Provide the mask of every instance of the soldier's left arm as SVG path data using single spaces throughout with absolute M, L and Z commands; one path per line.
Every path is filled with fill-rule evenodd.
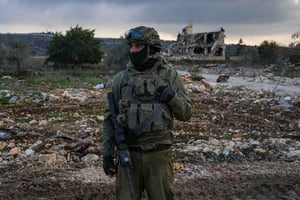
M 181 79 L 179 75 L 176 70 L 173 70 L 170 77 L 171 77 L 171 83 L 173 86 L 173 88 L 176 88 L 176 93 L 175 95 L 168 104 L 172 110 L 173 113 L 176 119 L 182 121 L 186 121 L 190 119 L 192 115 L 192 104 L 190 99 L 188 96 L 187 92 Z

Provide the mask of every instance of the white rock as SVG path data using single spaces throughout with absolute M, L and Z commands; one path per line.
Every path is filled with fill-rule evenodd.
M 38 123 L 38 121 L 34 119 L 30 121 L 29 120 L 29 125 L 34 125 Z
M 296 157 L 300 157 L 300 150 L 294 150 L 296 151 L 292 151 L 288 152 L 287 157 L 289 158 Z
M 99 160 L 99 156 L 95 154 L 88 154 L 80 159 L 82 160 L 82 161 L 86 163 L 91 163 L 95 161 Z
M 39 122 L 39 126 L 47 126 L 48 125 L 48 121 L 46 120 L 42 120 Z
M 26 148 L 25 153 L 27 156 L 33 154 L 35 151 L 30 148 L 28 149 L 27 150 Z

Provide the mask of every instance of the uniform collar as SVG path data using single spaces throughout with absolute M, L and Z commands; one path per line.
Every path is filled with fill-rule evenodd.
M 163 63 L 163 59 L 162 58 L 158 58 L 160 59 L 156 62 L 152 68 L 145 71 L 139 71 L 135 69 L 133 64 L 129 61 L 129 63 L 127 65 L 127 71 L 130 73 L 135 75 L 136 74 L 151 74 L 155 73 L 158 69 L 159 68 L 161 67 Z

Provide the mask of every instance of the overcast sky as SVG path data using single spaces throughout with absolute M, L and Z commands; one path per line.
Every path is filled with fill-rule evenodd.
M 77 24 L 85 29 L 95 29 L 95 37 L 113 37 L 118 38 L 125 33 L 127 29 L 141 25 L 154 27 L 159 33 L 162 39 L 169 40 L 175 40 L 178 33 L 191 21 L 193 25 L 193 33 L 215 31 L 222 27 L 225 29 L 225 40 L 226 44 L 237 43 L 241 37 L 245 44 L 254 45 L 259 45 L 263 40 L 274 41 L 282 45 L 288 45 L 292 40 L 291 35 L 296 32 L 300 31 L 300 0 L 150 0 L 38 0 L 0 0 L 0 33 L 16 33 L 47 32 L 47 31 L 64 33 L 72 27 L 75 27 Z

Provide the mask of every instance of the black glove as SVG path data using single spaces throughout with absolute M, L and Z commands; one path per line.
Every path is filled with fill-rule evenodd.
M 162 86 L 158 88 L 157 91 L 159 95 L 159 101 L 163 103 L 168 103 L 172 100 L 176 93 L 175 92 L 171 87 L 167 86 Z
M 103 168 L 106 175 L 110 175 L 111 176 L 115 175 L 116 171 L 114 170 L 116 170 L 113 159 L 111 156 L 106 156 L 108 157 L 103 157 Z

